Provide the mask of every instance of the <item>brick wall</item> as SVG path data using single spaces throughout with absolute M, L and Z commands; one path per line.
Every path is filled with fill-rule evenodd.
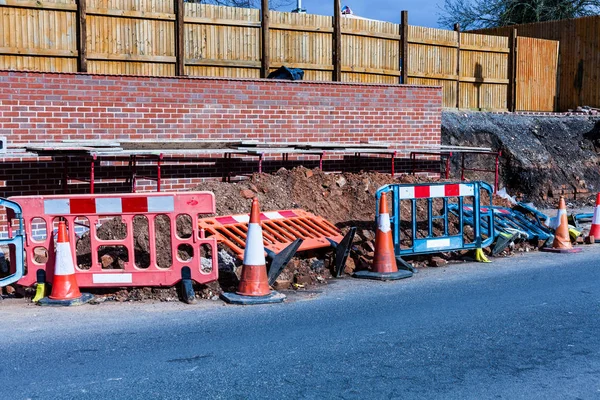
M 441 88 L 413 86 L 199 78 L 169 78 L 72 74 L 32 73 L 0 71 L 0 136 L 8 136 L 9 143 L 36 141 L 56 141 L 64 139 L 127 139 L 161 140 L 178 139 L 253 139 L 261 141 L 294 142 L 342 142 L 355 143 L 368 140 L 392 142 L 397 150 L 402 150 L 440 143 L 441 105 Z M 61 193 L 62 163 L 46 158 L 0 158 L 0 196 Z M 163 171 L 163 190 L 184 190 L 196 185 L 203 178 L 221 176 L 224 160 L 206 157 L 199 162 L 183 165 L 168 159 Z M 124 164 L 103 160 L 96 165 L 97 178 L 104 179 L 96 188 L 97 192 L 128 191 L 129 187 L 123 180 L 130 173 Z M 349 157 L 342 158 L 326 164 L 326 168 L 370 168 L 388 170 L 389 161 L 383 159 L 357 162 Z M 303 163 L 314 168 L 319 162 L 315 156 L 282 164 L 275 157 L 264 159 L 264 169 L 269 170 Z M 249 173 L 257 170 L 257 158 L 237 158 L 228 164 L 234 168 L 234 173 Z M 84 179 L 89 173 L 89 163 L 73 161 L 70 165 L 71 176 Z M 139 175 L 155 175 L 155 168 L 141 167 Z M 141 190 L 154 190 L 153 181 L 141 181 Z M 72 185 L 70 192 L 86 191 L 87 185 Z M 407 154 L 401 152 L 398 168 L 402 168 L 402 160 Z

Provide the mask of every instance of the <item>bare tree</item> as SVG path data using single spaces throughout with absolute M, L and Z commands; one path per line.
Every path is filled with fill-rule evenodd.
M 485 28 L 572 18 L 600 14 L 600 0 L 445 0 L 438 21 L 441 26 L 451 28 L 457 22 L 464 29 L 470 29 Z

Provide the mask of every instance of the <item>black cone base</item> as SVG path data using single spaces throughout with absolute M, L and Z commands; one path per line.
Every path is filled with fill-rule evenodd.
M 39 300 L 37 304 L 41 306 L 75 306 L 82 305 L 88 302 L 94 298 L 93 294 L 87 293 L 82 293 L 80 297 L 74 299 L 62 300 L 50 299 L 49 297 L 45 297 Z
M 231 304 L 244 305 L 252 305 L 263 304 L 280 303 L 285 300 L 286 296 L 280 293 L 275 291 L 271 291 L 269 295 L 263 296 L 246 296 L 228 292 L 220 294 L 220 298 L 226 302 Z
M 381 273 L 369 271 L 359 271 L 354 273 L 353 277 L 361 279 L 368 279 L 385 281 L 390 280 L 398 280 L 408 278 L 413 276 L 413 273 L 410 271 L 404 270 L 400 270 L 392 273 Z

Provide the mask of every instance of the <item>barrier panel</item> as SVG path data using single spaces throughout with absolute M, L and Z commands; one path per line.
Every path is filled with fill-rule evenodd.
M 182 274 L 201 284 L 218 280 L 217 252 L 216 239 L 206 237 L 198 227 L 199 214 L 215 213 L 214 195 L 210 192 L 187 192 L 178 193 L 79 195 L 39 196 L 14 197 L 9 199 L 21 206 L 26 235 L 25 248 L 27 271 L 18 283 L 24 286 L 32 286 L 36 281 L 36 275 L 41 270 L 45 272 L 47 281 L 51 283 L 54 271 L 54 228 L 60 219 L 64 219 L 67 225 L 69 241 L 74 259 L 77 280 L 80 287 L 153 286 L 172 286 L 182 279 Z M 89 268 L 77 263 L 77 249 L 80 245 L 89 249 Z M 98 238 L 98 229 L 104 224 L 112 222 L 118 229 L 109 233 L 108 241 Z M 78 244 L 75 226 L 89 230 L 89 234 L 84 235 L 78 240 L 89 239 L 89 246 L 85 243 Z M 45 236 L 34 238 L 32 231 L 40 225 L 45 225 Z M 47 260 L 39 259 L 42 252 L 47 253 Z M 15 214 L 9 211 L 9 222 Z M 159 265 L 159 254 L 165 262 Z M 139 228 L 136 236 L 134 226 Z M 111 262 L 113 255 L 116 262 Z
M 343 238 L 341 231 L 331 223 L 323 218 L 302 210 L 281 210 L 283 211 L 262 212 L 260 216 L 263 232 L 263 241 L 265 249 L 275 253 L 279 253 L 295 240 L 299 238 L 304 240 L 297 251 L 302 251 L 328 247 L 332 246 L 331 240 L 339 244 Z M 206 230 L 208 236 L 215 237 L 226 245 L 241 259 L 243 258 L 248 228 L 249 214 L 199 219 L 200 228 Z
M 23 257 L 24 251 L 25 234 L 21 206 L 16 203 L 6 199 L 0 198 L 0 206 L 9 210 L 14 220 L 8 223 L 8 239 L 0 239 L 0 246 L 8 246 L 10 254 L 11 266 L 9 271 L 9 275 L 4 277 L 0 278 L 0 288 L 18 281 L 25 274 L 25 269 Z M 14 229 L 10 223 L 15 222 L 16 221 L 17 225 Z
M 494 241 L 494 225 L 491 221 L 493 212 L 491 208 L 493 188 L 485 182 L 471 182 L 465 183 L 403 184 L 396 184 L 386 185 L 378 189 L 376 194 L 377 204 L 376 216 L 380 213 L 378 204 L 382 193 L 391 193 L 390 221 L 394 242 L 394 249 L 396 256 L 425 254 L 445 251 L 478 249 L 489 246 Z M 474 204 L 474 224 L 469 232 L 464 231 L 465 216 L 464 204 Z M 490 207 L 485 208 L 480 207 L 482 195 L 487 196 Z M 449 211 L 454 207 L 459 211 L 456 216 Z M 481 220 L 489 221 L 482 226 Z

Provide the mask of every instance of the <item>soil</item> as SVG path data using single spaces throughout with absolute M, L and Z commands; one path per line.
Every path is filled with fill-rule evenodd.
M 534 202 L 539 206 L 557 207 L 558 197 L 562 195 L 579 205 L 593 205 L 596 192 L 600 191 L 600 119 L 596 116 L 568 116 L 552 117 L 455 111 L 444 111 L 442 115 L 442 143 L 448 145 L 490 147 L 495 151 L 502 150 L 500 187 L 506 187 L 509 194 L 527 202 Z M 466 158 L 470 168 L 493 168 L 493 158 L 488 156 L 471 156 Z M 475 179 L 493 180 L 493 174 L 468 172 L 466 176 Z M 459 171 L 460 157 L 455 155 L 452 159 L 452 171 Z

